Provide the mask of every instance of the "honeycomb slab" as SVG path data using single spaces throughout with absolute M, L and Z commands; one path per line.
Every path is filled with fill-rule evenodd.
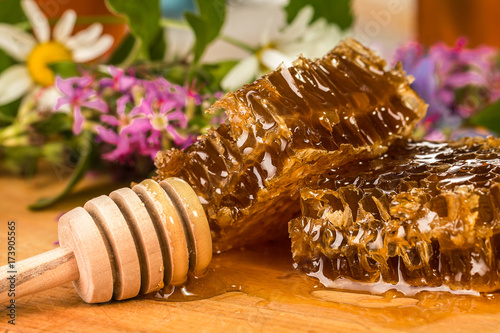
M 299 212 L 299 189 L 316 180 L 331 166 L 341 166 L 351 161 L 376 157 L 384 153 L 393 141 L 411 135 L 414 125 L 425 115 L 426 105 L 409 86 L 410 80 L 398 64 L 394 69 L 385 70 L 386 63 L 371 51 L 350 38 L 341 43 L 321 59 L 311 60 L 301 57 L 289 68 L 283 66 L 235 92 L 231 92 L 212 106 L 211 111 L 224 109 L 228 120 L 219 127 L 200 137 L 198 141 L 183 151 L 175 150 L 160 152 L 155 161 L 159 180 L 174 176 L 182 178 L 193 187 L 200 199 L 208 216 L 216 251 L 276 237 L 280 234 L 286 234 L 286 223 Z
M 402 282 L 416 287 L 427 286 L 433 287 L 446 286 L 453 290 L 474 290 L 480 292 L 488 292 L 500 289 L 500 139 L 467 138 L 456 142 L 441 143 L 400 140 L 379 158 L 351 163 L 341 168 L 332 168 L 320 181 L 301 191 L 301 217 L 290 220 L 289 227 L 294 261 L 307 272 L 319 273 L 331 281 L 341 278 L 346 278 L 360 282 L 383 282 L 396 285 Z

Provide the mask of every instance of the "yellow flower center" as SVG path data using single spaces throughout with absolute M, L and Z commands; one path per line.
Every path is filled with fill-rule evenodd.
M 155 115 L 151 117 L 150 121 L 153 128 L 156 130 L 160 131 L 164 129 L 167 125 L 167 124 L 164 117 L 160 116 L 162 115 L 155 114 Z
M 257 50 L 256 55 L 257 58 L 259 63 L 259 68 L 262 73 L 268 72 L 274 69 L 269 69 L 262 61 L 262 54 L 267 50 L 276 48 L 276 44 L 273 42 L 269 42 L 268 44 L 264 45 Z
M 72 60 L 71 52 L 63 45 L 55 41 L 50 41 L 48 42 L 42 43 L 35 46 L 29 56 L 26 62 L 28 70 L 31 76 L 36 83 L 42 86 L 48 86 L 53 84 L 55 80 L 55 76 L 53 71 L 48 65 L 54 62 L 67 61 Z

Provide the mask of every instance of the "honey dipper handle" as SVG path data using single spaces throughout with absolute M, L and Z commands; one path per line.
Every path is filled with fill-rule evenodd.
M 20 261 L 15 264 L 14 269 L 8 265 L 0 267 L 0 303 L 9 302 L 15 292 L 15 299 L 58 286 L 71 281 L 79 279 L 79 272 L 76 259 L 72 250 L 67 247 L 60 247 L 55 249 L 27 259 Z M 13 288 L 12 282 L 15 281 L 15 288 Z

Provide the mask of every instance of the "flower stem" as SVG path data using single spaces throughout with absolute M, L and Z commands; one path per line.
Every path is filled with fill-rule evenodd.
M 222 40 L 228 43 L 238 47 L 247 51 L 253 54 L 257 52 L 259 50 L 258 49 L 247 44 L 241 41 L 230 36 L 225 35 L 221 35 L 220 38 Z
M 187 30 L 191 27 L 184 21 L 171 19 L 165 18 L 161 18 L 160 21 L 160 26 L 168 28 L 175 28 Z

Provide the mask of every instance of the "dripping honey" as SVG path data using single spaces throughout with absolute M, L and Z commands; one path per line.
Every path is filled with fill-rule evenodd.
M 289 223 L 294 259 L 306 270 L 315 275 L 320 266 L 325 279 L 333 281 L 345 277 L 361 282 L 383 282 L 394 285 L 402 281 L 409 285 L 424 288 L 448 288 L 452 290 L 467 290 L 479 292 L 490 292 L 500 289 L 500 224 L 498 216 L 500 209 L 500 178 L 499 139 L 466 138 L 460 141 L 444 143 L 402 141 L 391 146 L 386 154 L 377 159 L 350 164 L 341 170 L 336 169 L 326 173 L 323 180 L 307 189 L 303 189 L 301 195 L 302 216 Z
M 294 267 L 289 247 L 291 242 L 284 239 L 280 241 L 252 246 L 244 249 L 235 249 L 215 255 L 207 273 L 204 277 L 195 280 L 192 276 L 186 286 L 169 289 L 146 297 L 160 301 L 184 301 L 217 298 L 237 297 L 241 294 L 251 298 L 247 301 L 261 309 L 277 309 L 284 304 L 297 307 L 302 311 L 319 307 L 335 316 L 358 317 L 362 316 L 367 322 L 382 326 L 398 328 L 407 328 L 438 321 L 445 318 L 463 314 L 493 314 L 500 313 L 500 297 L 496 294 L 482 294 L 478 296 L 456 295 L 445 292 L 421 292 L 411 297 L 406 297 L 393 289 L 380 295 L 374 295 L 366 291 L 354 291 L 325 288 L 317 279 L 309 277 Z

